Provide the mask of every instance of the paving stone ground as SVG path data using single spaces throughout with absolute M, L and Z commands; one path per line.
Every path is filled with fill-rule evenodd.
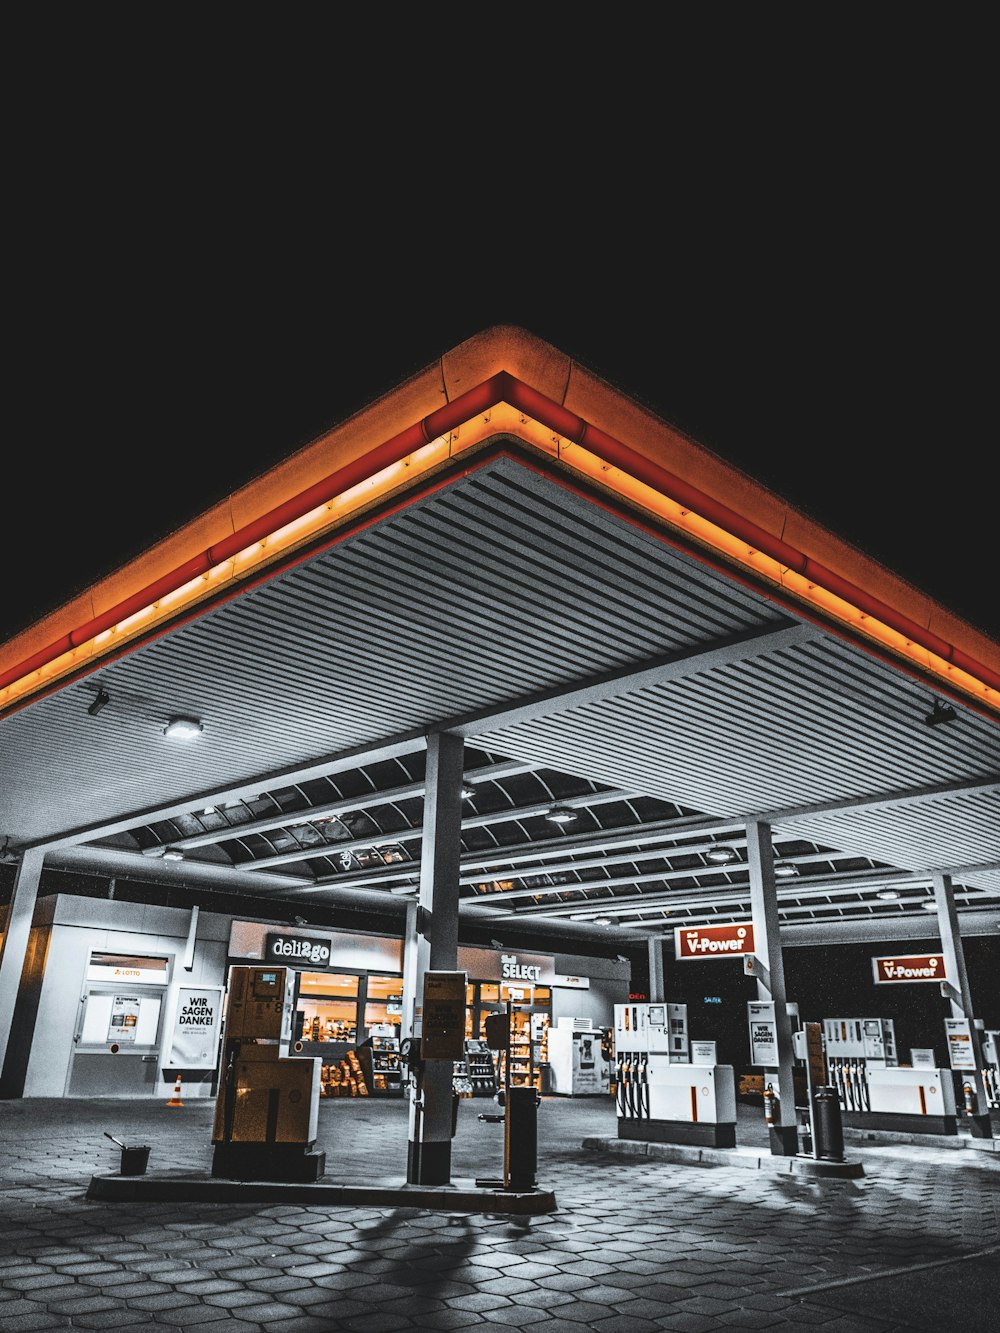
M 205 1329 L 207 1333 L 432 1330 L 536 1330 L 540 1333 L 700 1333 L 737 1329 L 823 1329 L 827 1333 L 887 1333 L 902 1329 L 982 1331 L 1000 1329 L 1000 1154 L 911 1145 L 848 1145 L 866 1172 L 856 1180 L 811 1178 L 732 1166 L 682 1164 L 583 1148 L 583 1140 L 617 1135 L 613 1104 L 603 1099 L 544 1098 L 538 1112 L 538 1184 L 555 1192 L 556 1212 L 522 1217 L 411 1208 L 93 1201 L 85 1196 L 92 1175 L 117 1172 L 120 1152 L 102 1133 L 151 1147 L 149 1170 L 211 1172 L 212 1102 L 187 1101 L 178 1109 L 153 1100 L 0 1101 L 0 1331 Z M 407 1108 L 403 1101 L 321 1102 L 318 1146 L 327 1151 L 327 1180 L 366 1183 L 405 1180 Z M 503 1173 L 502 1128 L 477 1121 L 478 1112 L 497 1109 L 487 1100 L 464 1100 L 452 1149 L 452 1182 Z M 760 1110 L 740 1107 L 739 1142 L 754 1146 L 767 1143 Z

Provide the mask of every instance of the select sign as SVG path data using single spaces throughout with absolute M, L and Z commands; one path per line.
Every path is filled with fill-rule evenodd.
M 926 982 L 940 982 L 946 979 L 945 959 L 943 955 L 922 955 L 918 956 L 872 957 L 873 977 L 875 984 Z

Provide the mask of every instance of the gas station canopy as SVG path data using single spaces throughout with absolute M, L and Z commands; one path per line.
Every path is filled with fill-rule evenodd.
M 488 328 L 0 648 L 0 843 L 6 856 L 43 847 L 46 867 L 143 883 L 241 895 L 249 912 L 348 905 L 395 920 L 418 888 L 426 738 L 439 731 L 462 735 L 465 745 L 460 904 L 463 918 L 512 933 L 528 948 L 534 932 L 611 945 L 750 915 L 746 823 L 770 827 L 783 940 L 796 944 L 915 937 L 933 933 L 934 875 L 950 876 L 962 934 L 994 933 L 1000 925 L 1000 646 L 553 347 L 520 328 Z

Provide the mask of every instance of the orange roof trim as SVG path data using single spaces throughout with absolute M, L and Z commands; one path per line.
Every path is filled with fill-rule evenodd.
M 424 372 L 237 494 L 207 528 L 226 533 L 140 585 L 145 559 L 134 561 L 112 582 L 132 589 L 82 620 L 76 603 L 0 649 L 0 711 L 17 706 L 157 633 L 178 617 L 289 564 L 326 535 L 338 535 L 375 504 L 405 494 L 497 434 L 516 436 L 562 471 L 610 495 L 632 512 L 648 515 L 690 549 L 706 553 L 855 638 L 860 637 L 970 703 L 1000 711 L 1000 672 L 931 629 L 931 620 L 943 620 L 986 648 L 992 642 L 787 506 L 783 501 L 522 329 L 502 327 L 474 337 Z M 867 587 L 815 559 L 784 534 L 795 529 L 863 576 Z M 448 400 L 375 444 L 365 440 L 381 427 L 398 422 L 400 412 L 443 396 Z M 920 603 L 929 623 L 923 625 L 898 607 L 900 600 Z M 206 526 L 198 519 L 177 534 L 189 541 Z M 50 639 L 37 637 L 54 620 L 62 631 Z M 297 480 L 319 470 L 321 475 L 291 492 Z M 485 369 L 491 372 L 465 389 L 462 382 Z M 569 400 L 590 409 L 590 419 L 566 405 Z M 261 501 L 282 492 L 285 497 L 261 511 Z M 874 590 L 903 591 L 892 603 Z M 253 517 L 238 525 L 235 514 L 254 511 Z M 333 454 L 342 464 L 323 474 Z M 176 550 L 176 540 L 159 546 Z

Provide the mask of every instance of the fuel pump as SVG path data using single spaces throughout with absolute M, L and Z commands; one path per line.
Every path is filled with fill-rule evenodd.
M 317 1133 L 321 1060 L 290 1055 L 295 974 L 282 967 L 238 966 L 231 968 L 223 1052 L 213 1128 L 213 1177 L 290 1181 L 315 1181 L 325 1170 L 325 1152 L 313 1150 Z

